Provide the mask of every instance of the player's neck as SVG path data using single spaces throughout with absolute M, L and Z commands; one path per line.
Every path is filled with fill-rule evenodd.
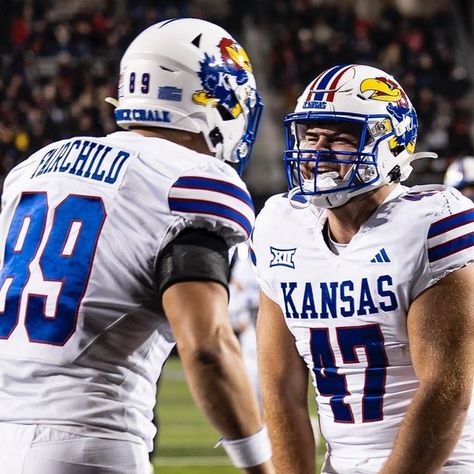
M 204 138 L 201 133 L 194 133 L 185 131 L 170 129 L 151 127 L 137 127 L 130 130 L 133 132 L 143 136 L 150 137 L 161 138 L 172 142 L 202 154 L 212 155 Z
M 354 235 L 358 232 L 360 228 L 369 218 L 392 191 L 397 184 L 386 185 L 373 191 L 356 196 L 343 206 L 332 209 L 328 209 L 328 224 L 331 237 L 336 243 L 346 244 L 350 242 Z

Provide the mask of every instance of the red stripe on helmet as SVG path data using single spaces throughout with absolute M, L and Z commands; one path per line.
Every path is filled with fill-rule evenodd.
M 327 72 L 327 70 L 321 72 L 311 84 L 309 88 L 309 91 L 307 96 L 306 101 L 310 101 L 311 99 L 311 95 L 314 88 L 314 87 L 321 77 L 321 76 Z
M 328 93 L 326 100 L 332 102 L 334 99 L 335 92 L 334 89 L 336 89 L 338 82 L 342 76 L 345 72 L 353 66 L 351 65 L 350 65 L 345 68 L 341 70 L 331 83 L 328 89 L 332 91 Z

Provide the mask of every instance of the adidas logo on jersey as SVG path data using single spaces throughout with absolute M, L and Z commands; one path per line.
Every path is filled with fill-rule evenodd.
M 371 263 L 387 263 L 391 262 L 390 258 L 389 258 L 385 249 L 383 247 L 375 256 L 372 260 L 371 258 Z

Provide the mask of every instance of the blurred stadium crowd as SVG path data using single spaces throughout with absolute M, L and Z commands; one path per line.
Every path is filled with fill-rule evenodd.
M 246 47 L 245 34 L 251 28 L 257 29 L 266 40 L 265 57 L 259 62 L 267 65 L 258 74 L 266 74 L 268 87 L 262 92 L 267 103 L 277 96 L 281 101 L 281 117 L 293 108 L 297 95 L 318 72 L 338 63 L 358 63 L 373 64 L 394 74 L 413 100 L 421 125 L 418 143 L 420 149 L 438 152 L 443 159 L 424 163 L 414 178 L 417 182 L 441 181 L 444 170 L 453 158 L 473 154 L 472 89 L 451 7 L 433 8 L 422 15 L 410 16 L 398 9 L 395 2 L 386 1 L 376 14 L 355 8 L 356 2 L 325 0 L 286 0 L 264 1 L 251 5 L 245 0 L 177 0 L 173 1 L 129 0 L 2 0 L 0 55 L 0 185 L 9 170 L 33 151 L 52 141 L 75 135 L 100 135 L 116 130 L 111 107 L 103 101 L 106 96 L 115 97 L 119 58 L 132 37 L 149 24 L 174 16 L 194 16 L 214 21 L 234 33 Z M 275 183 L 275 192 L 282 191 L 281 183 Z M 259 45 L 251 45 L 251 58 Z M 365 4 L 369 9 L 373 2 L 360 2 Z

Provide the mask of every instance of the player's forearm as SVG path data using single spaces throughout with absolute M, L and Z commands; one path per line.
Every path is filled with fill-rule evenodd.
M 310 421 L 309 414 L 306 407 L 302 406 L 296 406 L 287 399 L 280 399 L 277 397 L 268 398 L 264 401 L 265 411 L 265 418 L 269 431 L 273 452 L 273 460 L 277 473 L 292 474 L 314 474 L 316 469 L 315 462 L 315 446 L 314 435 Z
M 238 343 L 231 330 L 223 328 L 219 334 L 194 347 L 178 347 L 183 363 L 190 389 L 196 401 L 215 428 L 227 439 L 236 439 L 252 435 L 261 429 L 263 423 L 261 417 L 257 401 L 243 364 Z
M 470 400 L 471 392 L 469 385 L 460 383 L 454 388 L 451 384 L 450 388 L 441 384 L 428 390 L 421 387 L 409 407 L 402 423 L 392 451 L 380 474 L 404 474 L 408 472 L 415 472 L 419 474 L 429 474 L 437 472 L 449 457 L 461 434 Z
M 172 285 L 163 293 L 163 306 L 177 342 L 177 347 L 181 357 L 189 386 L 194 398 L 209 420 L 226 439 L 238 439 L 255 434 L 262 426 L 258 405 L 244 367 L 238 342 L 232 331 L 227 314 L 228 302 L 227 293 L 223 285 L 217 283 L 205 282 L 183 282 Z
M 227 335 L 222 335 L 211 344 L 205 347 L 201 346 L 195 350 L 183 348 L 180 352 L 190 389 L 195 400 L 214 427 L 228 440 L 246 438 L 258 432 L 262 427 L 262 422 L 258 405 L 244 367 L 237 340 L 231 331 L 224 330 Z M 274 474 L 274 469 L 270 460 L 261 464 L 241 470 L 247 474 Z

